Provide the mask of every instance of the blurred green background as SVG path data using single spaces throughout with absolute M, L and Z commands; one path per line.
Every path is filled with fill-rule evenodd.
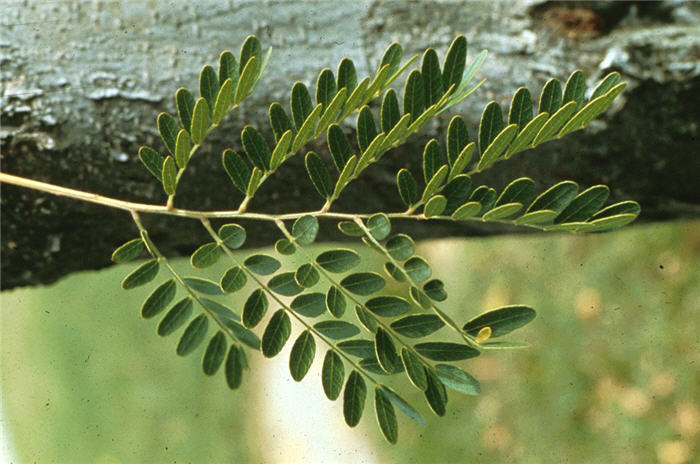
M 5 460 L 23 463 L 110 463 L 341 462 L 489 463 L 494 462 L 691 463 L 699 460 L 698 437 L 700 430 L 700 353 L 697 336 L 700 319 L 700 221 L 633 226 L 615 233 L 583 236 L 552 234 L 430 241 L 419 244 L 419 252 L 432 263 L 437 276 L 445 281 L 450 297 L 442 306 L 460 322 L 486 309 L 509 303 L 526 303 L 538 309 L 537 319 L 508 338 L 532 344 L 528 350 L 491 352 L 462 365 L 483 383 L 480 397 L 465 397 L 451 391 L 446 418 L 436 418 L 407 386 L 402 389 L 427 419 L 424 429 L 399 414 L 399 446 L 386 445 L 376 428 L 372 404 L 368 401 L 360 427 L 348 430 L 342 419 L 342 402 L 330 402 L 323 396 L 319 376 L 322 350 L 320 345 L 310 374 L 298 385 L 288 375 L 287 362 L 291 342 L 275 361 L 249 355 L 251 366 L 239 391 L 228 391 L 221 373 L 210 379 L 200 374 L 200 354 L 181 359 L 174 354 L 177 337 L 161 340 L 155 333 L 156 321 L 142 321 L 138 309 L 151 288 L 122 291 L 118 282 L 134 265 L 74 275 L 50 287 L 2 292 L 2 389 Z M 177 265 L 184 270 L 189 264 L 181 259 Z

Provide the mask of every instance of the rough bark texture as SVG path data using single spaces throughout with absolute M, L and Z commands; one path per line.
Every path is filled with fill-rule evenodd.
M 488 48 L 490 55 L 480 74 L 490 80 L 473 96 L 453 110 L 465 116 L 474 136 L 482 108 L 492 98 L 506 106 L 515 90 L 525 84 L 535 96 L 549 77 L 564 79 L 576 68 L 584 69 L 591 85 L 609 70 L 619 70 L 629 85 L 621 102 L 587 130 L 529 152 L 477 179 L 501 188 L 508 180 L 526 174 L 542 182 L 541 188 L 562 179 L 573 179 L 584 185 L 604 182 L 612 187 L 613 200 L 636 199 L 643 204 L 643 220 L 699 216 L 697 147 L 700 71 L 699 3 L 681 1 L 628 3 L 501 1 L 432 3 L 386 2 L 137 2 L 28 0 L 2 3 L 0 49 L 2 171 L 114 197 L 145 202 L 164 203 L 164 193 L 137 160 L 138 145 L 160 146 L 154 120 L 159 111 L 174 111 L 173 91 L 181 85 L 195 90 L 199 70 L 204 63 L 215 63 L 221 49 L 237 50 L 246 35 L 256 33 L 265 46 L 274 46 L 273 58 L 255 94 L 213 134 L 194 159 L 179 189 L 178 206 L 206 209 L 231 209 L 240 200 L 219 165 L 222 147 L 238 145 L 240 130 L 246 122 L 266 129 L 267 107 L 272 100 L 287 102 L 292 82 L 299 79 L 312 87 L 319 69 L 335 66 L 344 55 L 353 58 L 362 76 L 374 69 L 384 48 L 393 40 L 401 41 L 407 54 L 432 46 L 443 53 L 456 33 L 468 36 L 471 58 L 479 49 Z M 104 267 L 113 248 L 136 233 L 126 213 L 2 185 L 2 288 L 51 282 L 71 271 Z M 418 168 L 422 144 L 431 136 L 442 135 L 451 115 L 446 114 L 410 144 L 388 155 L 349 190 L 337 207 L 368 211 L 401 209 L 393 178 L 398 167 Z M 269 211 L 311 210 L 321 206 L 309 182 L 301 177 L 301 162 L 295 159 L 262 187 L 251 208 Z M 146 218 L 154 237 L 168 253 L 189 253 L 204 236 L 195 221 Z M 494 230 L 459 224 L 418 223 L 410 226 L 415 237 L 490 233 Z M 269 243 L 276 231 L 261 224 L 249 224 L 255 244 Z M 326 148 L 316 143 L 314 149 L 323 154 Z M 331 227 L 325 237 L 336 239 Z

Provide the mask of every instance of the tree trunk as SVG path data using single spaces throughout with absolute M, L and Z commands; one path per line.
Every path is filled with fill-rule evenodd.
M 523 174 L 537 179 L 541 188 L 563 179 L 611 185 L 613 200 L 636 199 L 643 205 L 642 221 L 699 216 L 697 173 L 700 169 L 697 153 L 700 37 L 697 33 L 700 5 L 693 2 L 585 2 L 571 3 L 485 0 L 442 3 L 384 2 L 101 2 L 24 0 L 1 6 L 0 54 L 2 91 L 1 117 L 2 171 L 68 187 L 134 201 L 164 204 L 166 195 L 137 159 L 140 144 L 162 148 L 154 123 L 159 111 L 174 111 L 173 91 L 181 86 L 196 90 L 199 69 L 206 63 L 215 65 L 220 50 L 231 49 L 235 54 L 247 34 L 255 33 L 265 46 L 273 46 L 273 57 L 255 93 L 209 137 L 192 162 L 178 192 L 177 206 L 199 209 L 233 209 L 240 200 L 220 166 L 223 147 L 238 147 L 240 130 L 246 124 L 253 124 L 268 135 L 267 106 L 274 100 L 287 105 L 290 87 L 298 79 L 312 88 L 322 67 L 334 69 L 344 55 L 353 58 L 361 77 L 374 71 L 384 49 L 392 40 L 399 40 L 407 56 L 433 46 L 442 56 L 453 37 L 463 32 L 469 40 L 469 60 L 485 47 L 490 54 L 479 75 L 489 80 L 476 94 L 451 110 L 466 117 L 473 139 L 483 107 L 494 98 L 506 108 L 516 88 L 525 85 L 537 96 L 548 77 L 564 79 L 576 68 L 583 69 L 591 86 L 610 70 L 618 70 L 629 85 L 620 102 L 590 128 L 522 155 L 474 180 L 499 188 Z M 126 213 L 15 187 L 2 185 L 2 288 L 52 282 L 69 272 L 107 266 L 112 248 L 137 234 Z M 393 179 L 401 166 L 418 171 L 423 144 L 433 135 L 442 139 L 450 114 L 445 115 L 391 154 L 348 189 L 337 205 L 340 211 L 396 211 L 402 209 Z M 286 164 L 257 194 L 250 209 L 275 212 L 319 209 L 321 203 L 304 174 L 300 155 Z M 168 254 L 187 254 L 206 238 L 196 221 L 147 217 L 153 237 Z M 411 224 L 410 233 L 417 238 L 495 232 L 505 229 L 433 222 Z M 275 230 L 259 223 L 248 223 L 252 244 L 268 244 L 278 237 Z M 323 239 L 335 240 L 339 236 L 329 224 Z M 317 142 L 308 147 L 326 156 L 324 144 Z

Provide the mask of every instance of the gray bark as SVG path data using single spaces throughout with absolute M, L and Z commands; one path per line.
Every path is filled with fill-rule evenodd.
M 202 209 L 230 209 L 240 200 L 219 165 L 223 147 L 237 146 L 241 127 L 248 122 L 266 130 L 267 106 L 274 100 L 286 104 L 292 83 L 299 79 L 311 87 L 320 68 L 335 67 L 344 55 L 353 58 L 361 76 L 373 72 L 384 48 L 393 40 L 401 41 L 406 54 L 419 53 L 430 45 L 443 54 L 456 33 L 468 36 L 471 57 L 484 47 L 491 53 L 480 74 L 489 79 L 479 92 L 452 110 L 465 116 L 474 136 L 483 105 L 495 98 L 506 108 L 515 89 L 525 84 L 535 96 L 549 77 L 566 78 L 576 67 L 584 70 L 591 86 L 609 70 L 619 70 L 629 85 L 620 103 L 585 131 L 524 154 L 474 180 L 499 187 L 517 176 L 528 175 L 541 182 L 540 188 L 566 178 L 585 184 L 604 183 L 612 186 L 613 200 L 636 199 L 643 205 L 642 221 L 699 216 L 697 137 L 700 84 L 699 3 L 681 1 L 622 3 L 503 1 L 429 3 L 389 2 L 194 2 L 80 1 L 50 2 L 27 0 L 1 4 L 0 54 L 2 171 L 69 187 L 135 201 L 164 203 L 164 193 L 137 160 L 138 145 L 162 147 L 155 128 L 155 116 L 162 110 L 174 112 L 173 91 L 180 86 L 196 89 L 200 66 L 215 62 L 221 49 L 236 51 L 247 34 L 256 33 L 265 46 L 274 46 L 273 58 L 256 92 L 209 139 L 193 161 L 179 189 L 178 206 Z M 126 213 L 4 185 L 2 189 L 2 288 L 51 282 L 71 271 L 106 267 L 111 249 L 136 233 Z M 401 209 L 393 178 L 400 166 L 418 171 L 421 146 L 430 136 L 442 136 L 451 115 L 444 115 L 408 145 L 391 154 L 352 187 L 338 204 L 339 210 L 372 211 Z M 321 205 L 309 181 L 303 179 L 301 161 L 293 159 L 261 189 L 250 208 L 274 212 L 316 209 Z M 205 238 L 195 221 L 146 218 L 155 238 L 167 253 L 188 253 Z M 461 224 L 411 224 L 410 233 L 417 237 L 490 233 L 494 230 Z M 271 243 L 277 234 L 265 225 L 249 223 L 254 244 Z M 339 238 L 330 226 L 323 237 Z M 316 152 L 326 153 L 322 144 L 314 143 Z

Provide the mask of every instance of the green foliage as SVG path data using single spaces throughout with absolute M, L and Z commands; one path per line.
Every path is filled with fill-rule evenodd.
M 487 55 L 484 50 L 468 63 L 466 37 L 456 36 L 440 62 L 440 52 L 428 47 L 419 65 L 409 71 L 417 56 L 405 60 L 399 43 L 389 45 L 372 75 L 359 78 L 353 61 L 344 57 L 334 74 L 329 67 L 320 71 L 311 90 L 302 81 L 292 84 L 288 106 L 276 101 L 268 109 L 270 130 L 245 125 L 241 132 L 242 154 L 228 148 L 222 154 L 222 164 L 234 188 L 243 196 L 236 211 L 210 212 L 175 209 L 175 194 L 192 156 L 216 127 L 253 92 L 270 58 L 256 37 L 249 36 L 237 56 L 227 50 L 220 54 L 218 72 L 208 64 L 201 69 L 198 98 L 182 87 L 175 94 L 177 117 L 161 112 L 156 120 L 163 147 L 140 147 L 139 160 L 160 183 L 168 198 L 162 213 L 199 219 L 211 238 L 193 252 L 189 261 L 195 270 L 207 268 L 226 258 L 228 270 L 211 280 L 199 276 L 181 277 L 154 243 L 139 218 L 139 210 L 130 210 L 141 235 L 116 249 L 111 260 L 126 263 L 147 251 L 151 258 L 126 275 L 121 286 L 128 290 L 152 282 L 162 267 L 171 277 L 151 290 L 140 309 L 144 320 L 162 315 L 155 331 L 164 337 L 182 330 L 175 352 L 182 357 L 201 349 L 203 374 L 214 377 L 220 370 L 230 390 L 239 388 L 248 367 L 246 351 L 261 352 L 267 359 L 280 354 L 297 326 L 301 330 L 291 346 L 288 369 L 295 382 L 304 379 L 315 360 L 317 348 L 325 350 L 321 375 L 322 390 L 331 401 L 343 396 L 343 415 L 350 428 L 358 425 L 363 415 L 369 385 L 374 391 L 374 409 L 380 431 L 390 444 L 398 442 L 397 410 L 423 426 L 419 411 L 383 382 L 391 376 L 421 391 L 429 408 L 438 416 L 446 415 L 447 388 L 465 395 L 480 394 L 480 383 L 465 370 L 465 362 L 486 350 L 523 348 L 521 342 L 490 340 L 507 335 L 535 319 L 535 311 L 524 304 L 497 308 L 459 323 L 439 307 L 450 297 L 440 275 L 421 255 L 400 220 L 471 221 L 502 223 L 548 231 L 601 232 L 621 227 L 636 219 L 641 209 L 632 200 L 605 206 L 611 191 L 600 184 L 580 191 L 577 182 L 563 181 L 537 194 L 534 179 L 519 177 L 499 191 L 487 185 L 476 185 L 473 176 L 518 153 L 584 128 L 608 108 L 625 87 L 618 72 L 607 75 L 586 100 L 586 77 L 575 70 L 564 84 L 553 78 L 541 90 L 536 116 L 530 91 L 523 87 L 514 94 L 506 118 L 497 100 L 485 105 L 478 128 L 468 128 L 462 115 L 450 118 L 443 146 L 437 137 L 426 142 L 420 159 L 409 160 L 396 174 L 397 193 L 407 208 L 405 212 L 339 213 L 330 210 L 345 188 L 385 155 L 422 129 L 431 120 L 471 95 L 483 82 L 471 83 Z M 256 192 L 286 161 L 302 151 L 307 177 L 322 199 L 317 209 L 296 213 L 269 214 L 247 212 Z M 379 255 L 384 266 L 376 269 L 351 248 L 326 247 L 316 254 L 308 250 L 323 229 L 319 221 L 334 221 L 341 232 Z M 278 228 L 274 255 L 256 252 L 240 260 L 232 251 L 245 245 L 247 234 L 239 220 L 265 220 Z M 327 145 L 334 171 L 325 157 L 303 148 L 312 142 Z M 356 141 L 346 133 L 345 120 L 355 120 Z M 210 217 L 230 221 L 215 231 L 209 222 Z M 390 86 L 403 75 L 404 85 Z M 420 173 L 408 170 L 419 162 Z

